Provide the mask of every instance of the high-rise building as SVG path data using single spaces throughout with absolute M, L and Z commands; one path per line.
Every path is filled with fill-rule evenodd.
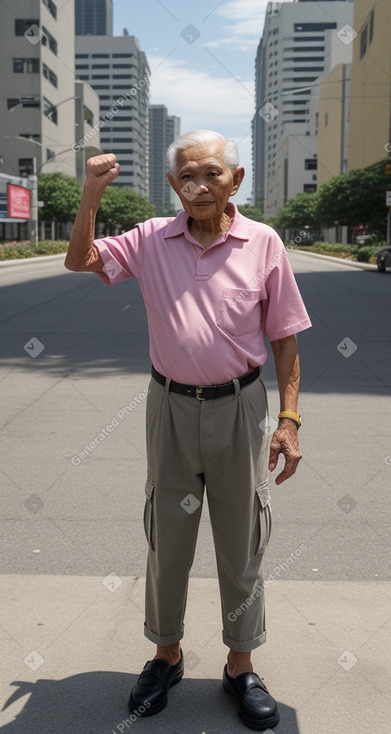
M 300 192 L 310 192 L 316 190 L 316 127 L 311 119 L 316 113 L 313 90 L 321 76 L 325 75 L 338 63 L 349 63 L 351 55 L 353 4 L 350 0 L 324 0 L 320 3 L 312 0 L 300 0 L 296 2 L 268 2 L 264 28 L 256 59 L 256 110 L 253 121 L 253 204 L 264 209 L 268 215 L 273 214 L 290 199 Z
M 131 35 L 117 36 L 94 36 L 76 36 L 76 75 L 78 79 L 88 82 L 97 93 L 100 100 L 100 139 L 102 149 L 106 152 L 113 152 L 117 155 L 121 168 L 119 176 L 112 186 L 127 186 L 144 196 L 149 196 L 148 137 L 148 112 L 150 72 L 146 56 L 140 49 L 138 39 Z
M 0 25 L 2 33 L 2 41 L 0 47 L 0 154 L 3 160 L 2 173 L 19 176 L 32 174 L 34 169 L 46 173 L 60 171 L 71 176 L 75 175 L 75 153 L 72 149 L 75 139 L 75 87 L 74 64 L 74 4 L 65 0 L 30 0 L 28 4 L 23 0 L 13 0 L 12 13 L 4 3 L 0 3 Z
M 353 25 L 358 34 L 354 44 L 351 77 L 350 123 L 348 162 L 348 170 L 367 167 L 391 155 L 391 103 L 390 84 L 391 50 L 389 35 L 391 24 L 391 3 L 372 0 L 355 0 Z
M 177 204 L 175 197 L 175 193 L 168 181 L 166 175 L 167 171 L 166 154 L 169 146 L 180 134 L 180 118 L 175 116 L 169 116 L 167 108 L 162 104 L 149 106 L 149 198 L 151 202 L 155 207 L 157 215 L 162 215 L 176 208 Z
M 75 0 L 75 31 L 76 35 L 95 35 L 104 36 L 113 34 L 113 0 Z

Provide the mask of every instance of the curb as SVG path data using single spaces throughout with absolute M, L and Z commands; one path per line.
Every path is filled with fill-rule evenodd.
M 65 260 L 66 252 L 58 254 L 45 256 L 41 256 L 26 258 L 13 259 L 2 261 L 0 261 L 0 268 L 4 267 L 8 267 L 16 265 L 24 265 L 29 264 L 33 262 L 35 263 L 45 261 L 49 261 L 53 259 L 59 259 L 61 258 Z
M 353 267 L 366 270 L 377 270 L 377 265 L 369 263 L 361 263 L 340 258 L 336 257 L 319 254 L 318 253 L 306 252 L 303 250 L 294 249 L 290 252 L 306 255 L 306 256 L 326 260 L 350 267 Z

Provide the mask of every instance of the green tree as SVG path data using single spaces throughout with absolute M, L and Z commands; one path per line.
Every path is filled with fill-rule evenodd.
M 44 206 L 39 209 L 39 220 L 44 221 L 48 221 L 67 222 L 75 219 L 80 204 L 81 192 L 79 185 L 75 179 L 60 173 L 53 173 L 47 174 L 43 173 L 38 176 L 38 199 L 44 201 Z
M 386 233 L 386 218 L 387 212 L 385 202 L 387 189 L 391 190 L 391 177 L 385 174 L 386 160 L 364 169 L 356 169 L 340 175 L 328 181 L 320 187 L 319 192 L 318 214 L 323 225 L 332 226 L 336 221 L 341 225 L 353 227 L 362 225 L 375 234 L 384 237 Z
M 315 229 L 319 226 L 318 203 L 318 192 L 312 193 L 298 193 L 294 199 L 289 200 L 285 206 L 277 212 L 272 221 L 273 226 L 279 229 L 291 229 L 298 230 L 307 227 L 310 229 Z
M 244 205 L 240 205 L 237 207 L 240 213 L 250 219 L 254 220 L 258 222 L 265 222 L 265 217 L 263 211 L 260 209 L 247 204 Z
M 129 188 L 109 186 L 104 192 L 98 212 L 97 216 L 97 220 L 105 224 L 106 231 L 112 231 L 116 228 L 128 231 L 138 223 L 154 216 L 155 212 L 153 205 L 146 198 Z

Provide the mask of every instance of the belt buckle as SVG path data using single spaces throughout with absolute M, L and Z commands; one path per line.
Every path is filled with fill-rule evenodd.
M 201 401 L 207 400 L 206 399 L 206 397 L 202 397 L 203 386 L 197 386 L 196 389 L 196 398 Z

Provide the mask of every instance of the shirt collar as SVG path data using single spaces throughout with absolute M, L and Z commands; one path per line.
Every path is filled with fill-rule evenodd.
M 228 202 L 224 213 L 234 217 L 230 228 L 227 233 L 227 236 L 231 236 L 244 241 L 249 241 L 247 218 L 240 213 L 233 202 Z M 188 224 L 189 215 L 183 210 L 168 224 L 164 235 L 164 239 L 174 237 L 185 233 L 190 234 Z

